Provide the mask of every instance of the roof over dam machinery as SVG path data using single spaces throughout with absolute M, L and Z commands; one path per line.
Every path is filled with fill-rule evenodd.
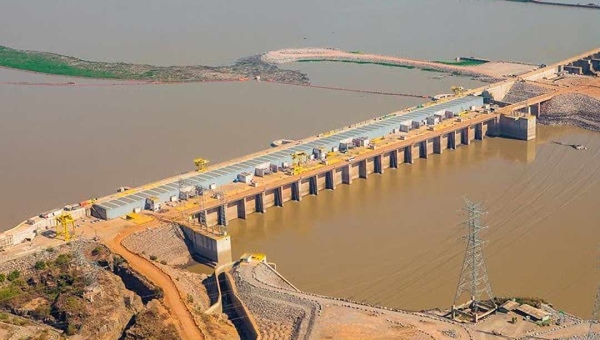
M 267 163 L 275 164 L 288 163 L 293 164 L 292 154 L 303 152 L 307 154 L 312 154 L 315 148 L 331 149 L 338 146 L 341 140 L 352 139 L 364 137 L 371 139 L 377 138 L 391 133 L 407 120 L 421 121 L 441 110 L 456 112 L 467 111 L 470 107 L 483 105 L 483 98 L 478 96 L 464 96 L 424 107 L 410 110 L 406 113 L 386 115 L 363 124 L 357 124 L 341 130 L 332 132 L 294 144 L 289 147 L 274 148 L 271 152 L 257 154 L 237 161 L 228 162 L 222 166 L 208 167 L 208 161 L 202 158 L 194 160 L 197 170 L 183 175 L 121 193 L 121 196 L 110 196 L 94 202 L 93 216 L 104 219 L 111 219 L 126 215 L 137 208 L 143 208 L 148 197 L 156 197 L 162 202 L 168 202 L 171 196 L 179 196 L 179 188 L 178 181 L 183 177 L 191 184 L 207 188 L 219 186 L 233 182 L 241 172 L 254 173 L 257 166 Z

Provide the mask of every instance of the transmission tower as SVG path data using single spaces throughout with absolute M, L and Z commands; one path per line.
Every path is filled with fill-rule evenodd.
M 481 216 L 487 212 L 481 210 L 482 203 L 474 203 L 465 198 L 465 206 L 464 210 L 467 216 L 467 220 L 463 222 L 463 226 L 467 229 L 468 233 L 464 237 L 467 241 L 465 256 L 459 281 L 453 305 L 455 305 L 460 297 L 468 291 L 472 300 L 471 309 L 477 320 L 477 310 L 484 298 L 488 300 L 493 300 L 493 295 L 485 264 L 482 250 L 484 243 L 480 235 L 480 231 L 488 227 L 481 225 Z
M 82 271 L 85 285 L 89 287 L 94 287 L 98 284 L 97 279 L 98 273 L 101 269 L 95 261 L 88 260 L 85 256 L 85 243 L 78 242 L 74 245 L 73 254 L 73 259 L 77 265 Z

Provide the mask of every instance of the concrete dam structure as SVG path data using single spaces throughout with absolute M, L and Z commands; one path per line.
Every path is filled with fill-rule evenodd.
M 205 206 L 205 210 L 191 212 L 190 214 L 194 221 L 206 220 L 207 226 L 221 225 L 226 226 L 230 220 L 239 218 L 244 219 L 252 213 L 265 213 L 269 207 L 283 207 L 287 201 L 301 201 L 305 195 L 318 195 L 321 190 L 335 190 L 338 185 L 350 184 L 357 179 L 368 179 L 371 174 L 383 174 L 385 170 L 397 168 L 403 164 L 411 164 L 418 159 L 426 159 L 433 154 L 441 154 L 446 150 L 452 150 L 462 146 L 468 146 L 474 141 L 482 140 L 486 136 L 501 136 L 529 141 L 535 137 L 536 116 L 507 116 L 500 114 L 488 113 L 438 130 L 428 131 L 415 139 L 399 140 L 356 156 L 331 165 L 325 165 L 301 175 L 278 179 L 247 191 L 228 197 L 226 202 L 216 202 Z
M 388 135 L 399 129 L 402 124 L 408 122 L 425 122 L 428 117 L 432 117 L 438 112 L 450 112 L 457 115 L 474 107 L 482 107 L 484 98 L 477 96 L 465 96 L 426 107 L 421 106 L 398 114 L 387 115 L 367 122 L 356 124 L 351 127 L 329 132 L 286 146 L 247 156 L 218 165 L 201 172 L 192 172 L 113 195 L 102 198 L 94 203 L 92 211 L 93 215 L 103 219 L 111 219 L 123 216 L 134 211 L 140 211 L 148 208 L 148 198 L 163 203 L 180 198 L 183 187 L 201 187 L 207 189 L 218 189 L 231 184 L 243 173 L 255 174 L 257 168 L 266 165 L 270 169 L 271 165 L 292 164 L 294 160 L 291 155 L 301 152 L 312 154 L 314 149 L 322 148 L 328 151 L 339 146 L 341 141 L 363 138 L 371 139 L 380 138 Z M 425 127 L 425 123 L 418 127 Z
M 145 210 L 161 204 L 175 207 L 158 213 L 160 218 L 183 225 L 187 236 L 198 250 L 197 253 L 218 263 L 222 262 L 217 248 L 230 249 L 230 242 L 221 240 L 227 235 L 223 227 L 215 230 L 214 226 L 227 226 L 230 221 L 237 218 L 245 219 L 251 213 L 265 213 L 269 207 L 282 207 L 288 200 L 301 201 L 305 195 L 318 195 L 321 190 L 335 190 L 337 185 L 348 184 L 359 178 L 366 179 L 373 174 L 382 174 L 388 168 L 397 168 L 402 164 L 411 164 L 417 159 L 426 159 L 432 154 L 440 154 L 488 136 L 502 136 L 524 140 L 535 139 L 535 116 L 492 111 L 481 96 L 469 95 L 440 102 L 433 102 L 351 126 L 221 164 L 211 168 L 193 172 L 103 198 L 94 203 L 91 212 L 94 216 L 108 220 Z M 186 193 L 190 187 L 195 191 L 188 197 Z

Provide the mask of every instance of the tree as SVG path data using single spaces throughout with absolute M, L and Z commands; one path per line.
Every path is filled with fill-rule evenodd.
M 15 270 L 10 273 L 9 273 L 8 277 L 7 277 L 9 281 L 13 281 L 20 277 L 20 271 L 16 270 Z

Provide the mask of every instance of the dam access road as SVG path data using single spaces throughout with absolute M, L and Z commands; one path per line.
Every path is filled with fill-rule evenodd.
M 192 245 L 193 251 L 220 269 L 231 263 L 230 240 L 225 228 L 229 221 L 236 218 L 243 218 L 252 213 L 265 213 L 268 207 L 279 206 L 292 199 L 299 201 L 306 195 L 317 195 L 322 190 L 334 190 L 337 185 L 350 184 L 357 178 L 367 179 L 371 174 L 380 174 L 403 163 L 411 164 L 420 158 L 425 160 L 431 154 L 466 146 L 489 135 L 528 140 L 535 138 L 536 115 L 541 115 L 540 105 L 556 96 L 568 93 L 582 93 L 600 98 L 596 79 L 588 76 L 598 69 L 599 48 L 558 63 L 523 74 L 517 79 L 509 79 L 434 102 L 428 103 L 337 130 L 331 131 L 283 146 L 260 152 L 207 168 L 205 160 L 197 159 L 198 170 L 136 188 L 123 188 L 119 193 L 73 205 L 33 217 L 0 236 L 0 243 L 7 249 L 2 261 L 64 241 L 57 238 L 48 238 L 39 234 L 60 225 L 59 231 L 70 230 L 72 225 L 59 222 L 70 216 L 77 237 L 99 237 L 117 253 L 130 261 L 137 263 L 134 267 L 164 290 L 166 303 L 173 318 L 180 320 L 178 330 L 183 338 L 196 337 L 198 333 L 185 316 L 183 298 L 171 280 L 161 273 L 153 263 L 121 246 L 122 237 L 131 231 L 170 223 L 181 226 Z M 515 84 L 543 82 L 568 76 L 567 72 L 576 74 L 582 81 L 576 86 L 547 85 L 550 92 L 530 97 L 515 103 L 505 103 L 501 101 Z M 33 240 L 25 245 L 23 240 Z

